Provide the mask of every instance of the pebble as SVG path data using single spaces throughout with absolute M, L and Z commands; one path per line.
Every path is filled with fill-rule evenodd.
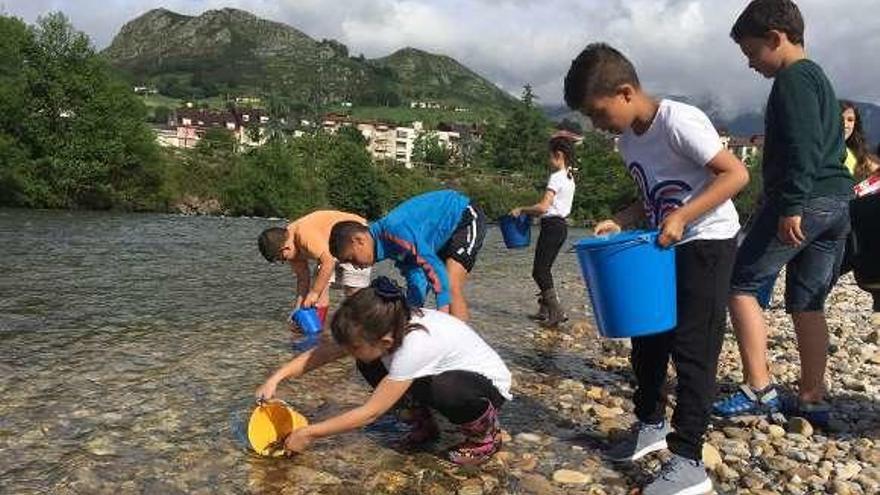
M 861 472 L 862 468 L 858 463 L 854 463 L 850 462 L 838 468 L 835 473 L 835 478 L 839 480 L 849 480 L 855 477 Z
M 562 484 L 583 484 L 590 483 L 592 479 L 591 475 L 577 471 L 566 469 L 561 469 L 553 472 L 553 481 Z
M 770 425 L 768 428 L 768 436 L 775 438 L 779 438 L 784 437 L 785 433 L 785 429 L 778 425 Z
M 557 491 L 550 481 L 540 475 L 534 474 L 525 474 L 518 479 L 518 489 L 523 493 L 537 495 L 543 495 L 556 493 Z
M 788 428 L 788 432 L 808 437 L 812 436 L 814 432 L 813 428 L 809 421 L 803 418 L 798 417 L 794 417 L 789 420 Z
M 518 433 L 514 438 L 516 442 L 525 443 L 541 443 L 542 439 L 540 435 L 533 433 Z
M 702 450 L 702 459 L 708 470 L 717 470 L 723 463 L 721 456 L 717 449 L 709 443 L 704 443 Z

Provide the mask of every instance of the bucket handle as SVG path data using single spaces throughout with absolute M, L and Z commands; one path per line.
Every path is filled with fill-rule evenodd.
M 609 249 L 608 254 L 615 254 L 621 251 L 637 245 L 653 243 L 651 239 L 653 233 L 645 233 L 621 243 L 618 244 Z M 573 252 L 576 248 L 576 244 L 572 246 Z M 673 245 L 668 247 L 670 248 L 675 246 Z M 592 236 L 595 237 L 602 237 L 600 236 Z

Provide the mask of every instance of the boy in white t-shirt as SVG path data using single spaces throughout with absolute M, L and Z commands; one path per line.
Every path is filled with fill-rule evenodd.
M 590 44 L 573 62 L 564 82 L 566 104 L 590 117 L 595 127 L 621 135 L 619 145 L 626 165 L 642 193 L 642 200 L 595 227 L 598 235 L 617 232 L 646 215 L 651 227 L 660 229 L 658 242 L 663 246 L 676 245 L 676 260 L 678 325 L 673 331 L 632 339 L 632 362 L 638 385 L 634 396 L 636 423 L 632 437 L 608 450 L 608 457 L 616 461 L 633 461 L 651 452 L 667 448 L 674 454 L 661 473 L 642 490 L 644 495 L 700 494 L 711 490 L 712 485 L 701 459 L 702 443 L 708 422 L 726 319 L 726 306 L 736 247 L 735 236 L 740 227 L 737 213 L 731 200 L 749 181 L 748 171 L 738 159 L 725 150 L 709 119 L 697 108 L 668 100 L 656 100 L 642 90 L 634 66 L 619 52 L 606 44 Z M 677 401 L 670 428 L 665 420 L 666 399 L 663 392 L 670 357 L 677 371 Z
M 314 349 L 300 355 L 274 373 L 255 393 L 260 401 L 274 397 L 278 383 L 287 377 L 297 377 L 348 354 L 356 358 L 359 371 L 375 389 L 365 404 L 342 414 L 295 431 L 286 438 L 284 447 L 287 452 L 301 452 L 315 439 L 359 428 L 375 421 L 398 403 L 409 406 L 401 418 L 411 424 L 407 443 L 423 443 L 436 439 L 439 431 L 431 413 L 433 408 L 462 430 L 466 441 L 450 450 L 449 459 L 458 464 L 476 464 L 485 461 L 501 448 L 501 440 L 498 410 L 505 401 L 510 399 L 511 374 L 497 353 L 466 323 L 443 312 L 409 307 L 402 291 L 388 277 L 379 277 L 370 284 L 345 300 L 333 316 L 331 325 L 333 341 L 323 341 Z

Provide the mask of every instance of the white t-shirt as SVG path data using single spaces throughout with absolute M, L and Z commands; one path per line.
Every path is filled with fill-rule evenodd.
M 393 380 L 412 380 L 427 376 L 437 375 L 449 371 L 470 371 L 484 376 L 490 380 L 502 396 L 510 400 L 511 374 L 499 355 L 468 325 L 457 318 L 436 310 L 422 309 L 423 316 L 414 316 L 410 322 L 423 325 L 426 330 L 416 329 L 406 334 L 400 347 L 391 354 L 382 358 L 383 363 L 389 371 L 388 377 Z
M 619 147 L 629 171 L 640 189 L 646 213 L 652 226 L 657 227 L 668 214 L 681 207 L 704 190 L 714 178 L 714 174 L 704 166 L 721 151 L 723 146 L 717 132 L 706 115 L 696 107 L 669 100 L 662 100 L 653 122 L 645 133 L 638 135 L 628 128 L 621 137 Z M 687 225 L 681 243 L 700 239 L 705 240 L 730 239 L 736 235 L 740 227 L 738 214 L 732 201 L 728 200 Z
M 571 211 L 575 190 L 575 184 L 574 180 L 570 178 L 567 170 L 565 168 L 555 172 L 549 177 L 547 189 L 555 193 L 551 205 L 541 217 L 552 217 L 556 216 L 564 218 L 568 217 Z

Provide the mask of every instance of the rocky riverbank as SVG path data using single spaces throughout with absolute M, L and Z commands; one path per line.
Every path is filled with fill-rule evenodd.
M 632 386 L 628 360 L 628 342 L 600 339 L 587 320 L 577 320 L 561 331 L 535 329 L 527 337 L 534 340 L 539 359 L 513 359 L 517 399 L 507 406 L 504 416 L 513 418 L 505 433 L 505 449 L 492 461 L 478 470 L 457 468 L 437 462 L 433 468 L 410 461 L 404 469 L 378 472 L 369 485 L 372 491 L 382 493 L 452 493 L 473 495 L 496 493 L 575 494 L 631 494 L 655 472 L 668 454 L 660 453 L 623 469 L 603 461 L 600 450 L 624 434 L 632 419 Z M 713 422 L 703 456 L 711 471 L 716 493 L 793 494 L 821 493 L 848 494 L 871 494 L 880 492 L 880 354 L 877 328 L 871 326 L 870 297 L 858 289 L 850 277 L 845 277 L 830 298 L 829 322 L 832 334 L 828 378 L 834 417 L 828 431 L 821 431 L 801 418 L 761 418 L 732 422 Z M 771 327 L 771 359 L 774 375 L 780 383 L 793 391 L 799 371 L 792 325 L 782 308 L 782 284 L 778 285 L 768 317 Z M 721 360 L 720 385 L 723 390 L 734 390 L 741 378 L 735 339 L 728 334 Z M 546 351 L 547 361 L 540 360 L 541 348 Z M 577 369 L 582 364 L 591 370 Z

